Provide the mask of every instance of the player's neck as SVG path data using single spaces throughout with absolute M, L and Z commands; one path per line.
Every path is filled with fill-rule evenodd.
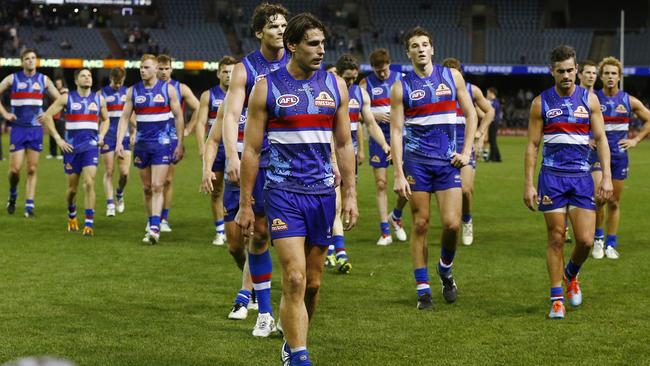
M 227 92 L 229 87 L 229 86 L 222 83 L 219 83 L 219 87 L 220 87 L 222 91 Z
M 34 75 L 35 75 L 36 71 L 36 69 L 28 70 L 27 69 L 23 69 L 23 72 L 25 76 L 30 77 Z
M 90 94 L 91 88 L 87 88 L 77 87 L 77 94 L 78 92 L 79 96 L 84 97 L 88 96 Z
M 414 70 L 417 75 L 423 78 L 431 75 L 433 71 L 433 65 L 430 61 L 429 63 L 420 65 L 418 64 L 413 64 Z
M 301 67 L 296 60 L 292 58 L 287 64 L 286 68 L 291 76 L 296 80 L 305 80 L 309 79 L 313 76 L 316 71 L 314 70 L 308 69 Z
M 556 93 L 560 96 L 565 97 L 572 96 L 575 91 L 576 85 L 574 84 L 568 89 L 564 90 L 560 88 L 556 85 L 555 88 Z
M 603 94 L 610 97 L 615 96 L 618 92 L 619 90 L 618 85 L 617 85 L 612 88 L 604 87 L 603 90 Z
M 158 80 L 156 77 L 152 77 L 152 78 L 145 80 L 143 80 L 143 83 L 145 87 L 152 87 L 156 84 Z
M 112 88 L 113 90 L 117 90 L 119 89 L 118 86 L 112 83 L 109 84 L 110 88 Z
M 285 50 L 284 48 L 274 49 L 262 44 L 260 48 L 260 51 L 266 60 L 271 61 L 277 61 L 281 59 L 284 55 Z

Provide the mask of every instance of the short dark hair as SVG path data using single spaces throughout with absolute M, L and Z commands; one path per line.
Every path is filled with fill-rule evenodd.
M 336 65 L 331 63 L 328 63 L 324 65 L 323 70 L 327 70 L 326 71 L 332 68 L 336 68 Z
M 277 4 L 271 4 L 267 2 L 263 2 L 257 6 L 254 10 L 251 20 L 251 28 L 254 33 L 261 32 L 264 27 L 271 19 L 273 17 L 277 15 L 282 15 L 286 18 L 290 12 L 283 5 Z
M 112 68 L 110 72 L 109 77 L 110 80 L 114 80 L 116 81 L 124 79 L 126 75 L 126 72 L 124 68 L 120 67 L 114 67 L 116 68 Z
M 359 64 L 356 58 L 351 54 L 344 54 L 339 57 L 336 63 L 336 69 L 339 76 L 343 74 L 347 70 L 359 70 Z
M 405 33 L 403 37 L 403 41 L 406 49 L 408 51 L 410 45 L 409 44 L 410 39 L 417 36 L 426 36 L 428 39 L 432 47 L 433 47 L 433 39 L 431 35 L 427 30 L 420 26 L 416 26 Z
M 489 92 L 490 92 L 496 96 L 498 96 L 498 92 L 496 88 L 494 87 L 490 87 L 486 90 Z
M 165 54 L 161 54 L 156 57 L 156 59 L 158 64 L 169 64 L 171 67 L 172 59 L 169 55 Z
M 328 31 L 325 25 L 316 17 L 310 13 L 300 13 L 290 19 L 284 33 L 283 38 L 285 49 L 290 44 L 298 44 L 303 40 L 307 31 L 313 29 L 320 29 L 327 38 Z
M 578 73 L 582 73 L 583 72 L 585 67 L 588 66 L 592 66 L 598 69 L 598 65 L 593 61 L 589 59 L 585 59 L 585 60 L 580 61 L 578 65 Z
M 557 62 L 561 62 L 573 58 L 575 62 L 576 56 L 575 50 L 572 46 L 566 45 L 560 45 L 555 48 L 551 51 L 550 56 L 551 66 L 555 66 L 553 65 Z
M 461 72 L 462 72 L 461 62 L 458 59 L 454 58 L 445 58 L 442 62 L 442 66 L 455 69 Z
M 218 69 L 221 69 L 222 66 L 233 65 L 234 65 L 238 63 L 237 59 L 232 56 L 228 55 L 224 55 L 218 62 Z
M 21 62 L 25 56 L 30 53 L 34 53 L 37 57 L 38 56 L 37 51 L 36 53 L 35 49 L 30 48 L 26 48 L 21 51 L 20 56 Z
M 75 70 L 74 75 L 74 79 L 76 80 L 81 72 L 85 70 L 89 71 L 91 74 L 92 77 L 92 71 L 87 67 L 82 67 L 82 68 Z
M 369 55 L 369 60 L 371 67 L 376 67 L 381 66 L 386 64 L 390 64 L 391 60 L 390 59 L 390 55 L 388 50 L 384 48 L 379 48 L 375 50 Z

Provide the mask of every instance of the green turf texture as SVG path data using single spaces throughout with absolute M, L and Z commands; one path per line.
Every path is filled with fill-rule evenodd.
M 459 290 L 458 302 L 449 306 L 442 300 L 434 268 L 439 252 L 440 226 L 436 214 L 432 215 L 429 245 L 434 312 L 416 311 L 416 295 L 408 244 L 396 242 L 387 248 L 375 245 L 379 232 L 372 174 L 367 163 L 360 167 L 358 188 L 360 219 L 358 226 L 345 237 L 353 268 L 348 276 L 328 271 L 323 278 L 321 301 L 309 333 L 309 349 L 314 365 L 650 365 L 650 266 L 648 204 L 650 197 L 650 142 L 642 143 L 630 153 L 631 167 L 623 198 L 619 244 L 621 260 L 587 260 L 581 275 L 584 303 L 578 310 L 568 309 L 565 321 L 547 321 L 549 284 L 545 262 L 545 232 L 542 214 L 529 212 L 522 202 L 524 138 L 500 138 L 504 163 L 480 163 L 477 172 L 474 211 L 475 243 L 470 247 L 460 246 L 453 266 Z M 23 218 L 24 172 L 19 188 L 18 208 L 14 217 L 0 211 L 0 363 L 26 355 L 47 354 L 70 359 L 81 365 L 279 365 L 280 335 L 261 340 L 251 335 L 257 312 L 240 322 L 226 319 L 242 278 L 226 248 L 211 245 L 214 231 L 208 197 L 198 192 L 201 168 L 194 141 L 189 142 L 175 181 L 175 202 L 169 218 L 174 232 L 162 235 L 160 245 L 149 246 L 141 244 L 146 218 L 143 207 L 140 180 L 134 168 L 126 192 L 126 213 L 107 219 L 99 169 L 97 181 L 96 237 L 90 238 L 66 231 L 65 178 L 61 161 L 41 159 L 34 221 Z M 280 273 L 274 249 L 273 305 L 277 314 L 280 296 Z M 7 180 L 0 180 L 0 194 L 7 192 Z M 80 193 L 78 210 L 82 219 L 83 201 Z M 405 224 L 410 229 L 410 212 L 406 209 Z M 0 171 L 7 171 L 8 161 L 0 162 Z

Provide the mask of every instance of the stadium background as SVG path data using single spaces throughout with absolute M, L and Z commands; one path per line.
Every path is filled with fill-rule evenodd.
M 619 262 L 588 262 L 583 277 L 586 300 L 582 310 L 570 312 L 564 324 L 546 322 L 547 282 L 543 258 L 545 240 L 542 216 L 527 213 L 521 202 L 523 138 L 502 138 L 503 164 L 480 164 L 476 187 L 476 245 L 460 249 L 457 265 L 460 301 L 452 307 L 435 298 L 436 311 L 423 315 L 416 312 L 407 246 L 400 244 L 380 249 L 375 244 L 377 230 L 373 188 L 358 190 L 362 222 L 347 238 L 354 267 L 351 276 L 325 275 L 321 305 L 309 340 L 317 365 L 531 364 L 650 364 L 649 325 L 650 309 L 644 305 L 650 292 L 647 241 L 647 214 L 644 202 L 649 201 L 650 149 L 645 142 L 630 153 L 633 170 L 623 198 L 624 211 L 620 234 L 625 241 Z M 193 139 L 189 139 L 187 159 L 179 165 L 172 222 L 176 229 L 156 249 L 138 245 L 144 223 L 141 188 L 134 173 L 127 188 L 127 214 L 112 221 L 103 217 L 103 191 L 97 178 L 97 236 L 91 241 L 65 233 L 64 178 L 60 162 L 41 160 L 37 200 L 38 220 L 32 222 L 0 213 L 0 295 L 0 362 L 31 354 L 52 354 L 72 359 L 80 365 L 278 365 L 279 337 L 261 341 L 250 336 L 255 316 L 239 324 L 224 319 L 240 278 L 227 252 L 209 245 L 213 231 L 207 197 L 198 194 L 200 166 Z M 333 32 L 325 60 L 333 63 L 340 54 L 351 51 L 364 63 L 374 47 L 388 47 L 396 64 L 408 64 L 398 35 L 417 23 L 432 30 L 437 61 L 453 55 L 468 65 L 467 79 L 483 88 L 497 86 L 504 110 L 504 127 L 525 128 L 530 99 L 553 82 L 543 68 L 550 49 L 561 42 L 575 45 L 579 59 L 618 55 L 619 8 L 626 9 L 626 66 L 650 66 L 650 34 L 646 33 L 650 10 L 649 1 L 617 1 L 615 7 L 596 7 L 590 1 L 442 0 L 288 1 L 282 1 L 293 14 L 308 10 L 326 20 Z M 15 61 L 22 47 L 34 47 L 45 60 L 71 59 L 92 60 L 116 59 L 137 60 L 142 52 L 166 52 L 179 61 L 201 61 L 181 64 L 210 69 L 223 54 L 243 55 L 258 47 L 246 24 L 257 1 L 151 0 L 123 0 L 132 5 L 49 5 L 7 0 L 0 2 L 0 78 L 17 70 Z M 188 84 L 197 95 L 217 82 L 213 70 L 176 70 L 173 77 Z M 627 76 L 624 87 L 646 103 L 650 92 L 648 76 Z M 50 77 L 63 76 L 71 88 L 74 68 L 40 67 Z M 373 187 L 372 176 L 367 164 L 360 168 L 360 187 Z M 429 243 L 437 251 L 439 224 L 433 216 Z M 94 68 L 95 88 L 106 83 L 107 69 Z M 272 304 L 279 305 L 279 275 L 276 271 Z M 137 67 L 128 69 L 127 86 L 138 80 Z M 509 73 L 515 65 L 530 73 L 516 75 Z M 6 191 L 5 179 L 0 180 L 0 192 Z M 8 135 L 2 135 L 5 154 Z

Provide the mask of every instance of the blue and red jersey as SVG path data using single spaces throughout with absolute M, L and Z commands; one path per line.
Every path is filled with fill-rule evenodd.
M 359 122 L 360 118 L 360 114 L 363 107 L 363 101 L 362 88 L 355 84 L 353 84 L 348 88 L 349 98 L 348 110 L 349 112 L 349 117 L 351 125 L 350 127 L 352 140 L 354 148 L 355 154 L 358 152 L 358 141 L 357 132 L 360 127 Z
M 67 102 L 65 109 L 65 128 L 66 132 L 65 137 L 66 142 L 72 145 L 75 153 L 82 152 L 93 149 L 97 149 L 97 144 L 101 106 L 99 93 L 94 92 L 90 92 L 88 96 L 82 96 L 75 90 L 69 92 Z
M 126 99 L 127 88 L 123 86 L 117 89 L 112 88 L 109 84 L 101 89 L 101 92 L 105 99 L 110 125 L 105 137 L 111 139 L 116 139 L 117 135 L 117 128 L 124 106 Z M 125 136 L 129 136 L 129 130 L 128 127 Z
M 577 85 L 572 95 L 564 97 L 559 95 L 553 86 L 541 93 L 541 108 L 543 124 L 543 136 L 544 142 L 542 154 L 542 169 L 556 174 L 576 176 L 589 174 L 590 168 L 588 157 L 590 149 L 589 144 L 589 133 L 591 129 L 590 120 L 590 110 L 588 101 L 589 91 Z
M 369 95 L 371 104 L 370 106 L 372 113 L 390 113 L 390 93 L 391 87 L 395 81 L 402 79 L 402 74 L 391 70 L 388 77 L 386 80 L 380 80 L 375 73 L 371 73 L 365 78 L 366 84 L 366 90 Z M 382 130 L 387 142 L 390 143 L 390 124 L 388 123 L 377 121 L 378 124 Z
M 270 147 L 270 163 L 266 173 L 266 188 L 277 189 L 304 194 L 322 194 L 331 193 L 334 189 L 334 178 L 331 161 L 331 146 L 333 125 L 337 109 L 340 105 L 340 97 L 335 75 L 319 69 L 309 80 L 295 80 L 284 67 L 267 75 L 268 93 L 266 105 L 268 116 L 267 130 Z
M 184 102 L 183 98 L 181 94 L 181 84 L 178 80 L 170 79 L 169 84 L 173 86 L 176 92 L 177 97 L 182 110 L 184 110 Z M 175 123 L 175 119 L 172 114 L 171 118 L 169 119 L 168 130 L 168 134 L 171 140 L 177 140 L 177 133 Z
M 144 83 L 140 82 L 136 84 L 132 87 L 132 100 L 134 111 L 136 115 L 137 128 L 136 143 L 170 144 L 170 138 L 168 134 L 168 128 L 169 120 L 173 118 L 169 102 L 168 87 L 168 83 L 158 80 L 152 88 L 145 88 Z
M 456 152 L 461 153 L 463 149 L 464 145 L 466 118 L 462 109 L 459 102 L 457 101 L 457 116 L 456 139 Z M 473 103 L 474 99 L 472 88 L 472 84 L 466 81 L 466 88 L 469 94 Z
M 405 118 L 404 122 L 406 132 L 404 154 L 404 160 L 410 160 L 429 165 L 448 165 L 456 151 L 457 100 L 455 83 L 449 68 L 433 64 L 433 71 L 429 76 L 422 78 L 413 71 L 406 74 L 401 81 L 403 92 L 403 101 Z
M 618 144 L 622 139 L 628 138 L 629 124 L 631 119 L 632 109 L 630 103 L 629 94 L 620 90 L 612 97 L 606 96 L 602 90 L 599 90 L 595 93 L 599 100 L 604 119 L 604 126 L 612 159 L 619 159 L 627 156 L 627 151 L 620 148 Z
M 31 76 L 26 76 L 22 70 L 13 74 L 13 80 L 10 95 L 11 112 L 16 115 L 17 119 L 9 123 L 15 126 L 26 127 L 39 127 L 41 126 L 36 117 L 43 113 L 43 101 L 46 89 L 46 79 L 44 75 L 38 72 Z

